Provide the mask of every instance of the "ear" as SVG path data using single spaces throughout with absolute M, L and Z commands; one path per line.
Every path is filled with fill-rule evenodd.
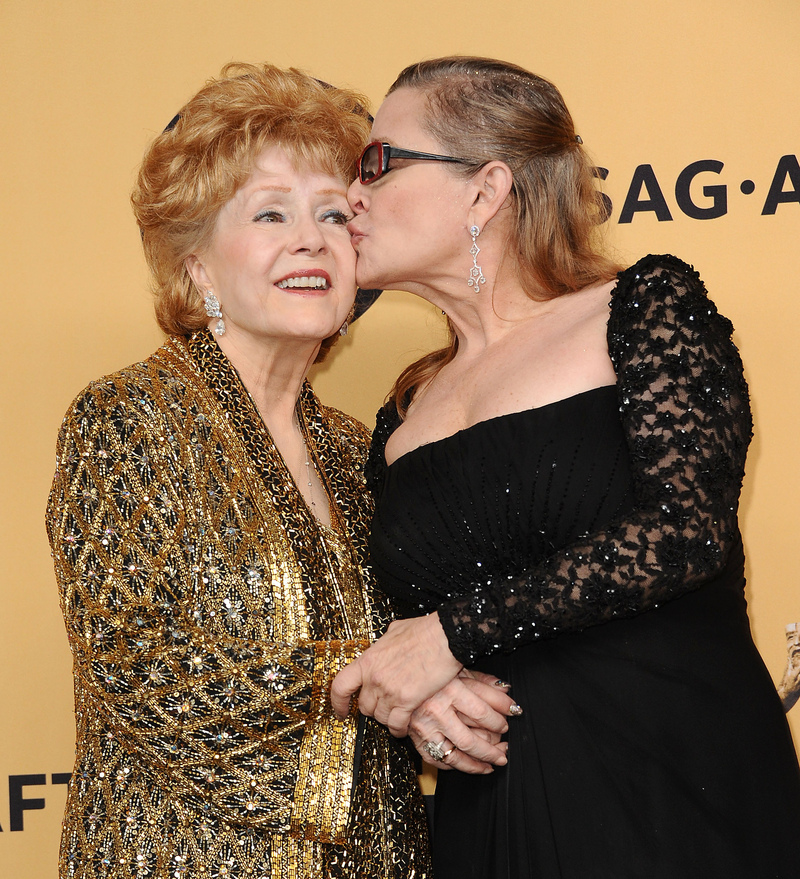
M 513 175 L 508 165 L 503 162 L 495 160 L 488 163 L 480 169 L 471 182 L 475 185 L 474 199 L 470 211 L 469 225 L 476 224 L 482 229 L 500 210 L 506 202 L 513 184 Z
M 209 277 L 205 266 L 200 257 L 195 254 L 192 254 L 185 259 L 184 264 L 189 275 L 201 294 L 204 294 L 206 290 L 213 289 L 213 285 Z

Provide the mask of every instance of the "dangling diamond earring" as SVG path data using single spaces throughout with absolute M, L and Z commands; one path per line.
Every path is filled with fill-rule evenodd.
M 346 336 L 348 333 L 350 323 L 355 319 L 355 304 L 354 304 L 347 316 L 344 322 L 340 327 L 338 331 L 341 336 Z
M 222 315 L 220 303 L 212 290 L 207 290 L 204 296 L 204 305 L 206 313 L 209 317 L 217 318 L 219 319 L 214 330 L 218 336 L 224 335 L 226 328 Z
M 482 273 L 482 269 L 477 263 L 477 256 L 481 249 L 477 245 L 477 239 L 481 230 L 476 224 L 470 227 L 469 232 L 472 238 L 472 245 L 469 252 L 473 260 L 473 264 L 468 281 L 468 285 L 474 288 L 476 293 L 480 293 L 480 285 L 486 283 L 486 280 Z

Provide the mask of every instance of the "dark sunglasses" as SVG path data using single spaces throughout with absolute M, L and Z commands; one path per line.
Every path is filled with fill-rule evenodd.
M 392 169 L 389 166 L 389 161 L 393 158 L 411 159 L 457 163 L 464 163 L 470 160 L 397 148 L 381 142 L 372 142 L 366 146 L 359 160 L 358 167 L 359 180 L 363 184 L 371 184 Z

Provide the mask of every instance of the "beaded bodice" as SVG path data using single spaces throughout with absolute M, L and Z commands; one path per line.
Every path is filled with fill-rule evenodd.
M 386 441 L 400 420 L 391 404 L 380 411 L 367 474 L 378 498 L 372 542 L 374 562 L 380 585 L 426 612 L 437 608 L 453 653 L 467 665 L 489 654 L 642 612 L 699 587 L 722 569 L 732 547 L 738 542 L 737 508 L 751 428 L 748 394 L 730 322 L 717 312 L 696 272 L 672 256 L 649 256 L 620 274 L 610 305 L 607 343 L 617 376 L 617 386 L 598 389 L 546 407 L 490 420 L 401 457 L 387 469 L 383 455 Z

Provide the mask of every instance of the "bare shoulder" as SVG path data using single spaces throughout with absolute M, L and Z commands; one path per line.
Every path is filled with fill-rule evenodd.
M 594 388 L 615 383 L 616 376 L 608 353 L 606 333 L 614 280 L 553 299 L 533 310 L 528 318 L 519 322 L 471 361 L 454 360 L 417 394 L 405 421 L 390 437 L 385 451 L 388 462 L 419 445 L 437 440 L 481 421 L 546 405 Z
M 505 409 L 512 411 L 546 405 L 596 387 L 614 383 L 615 375 L 608 352 L 607 331 L 614 281 L 575 292 L 552 301 L 552 308 L 528 321 L 519 333 L 510 336 L 494 367 L 486 370 L 487 383 L 482 387 L 482 397 L 487 409 Z
M 575 305 L 576 314 L 584 313 L 590 319 L 599 317 L 607 320 L 614 289 L 617 283 L 616 278 L 606 283 L 586 288 L 564 297 L 565 300 L 572 299 Z

